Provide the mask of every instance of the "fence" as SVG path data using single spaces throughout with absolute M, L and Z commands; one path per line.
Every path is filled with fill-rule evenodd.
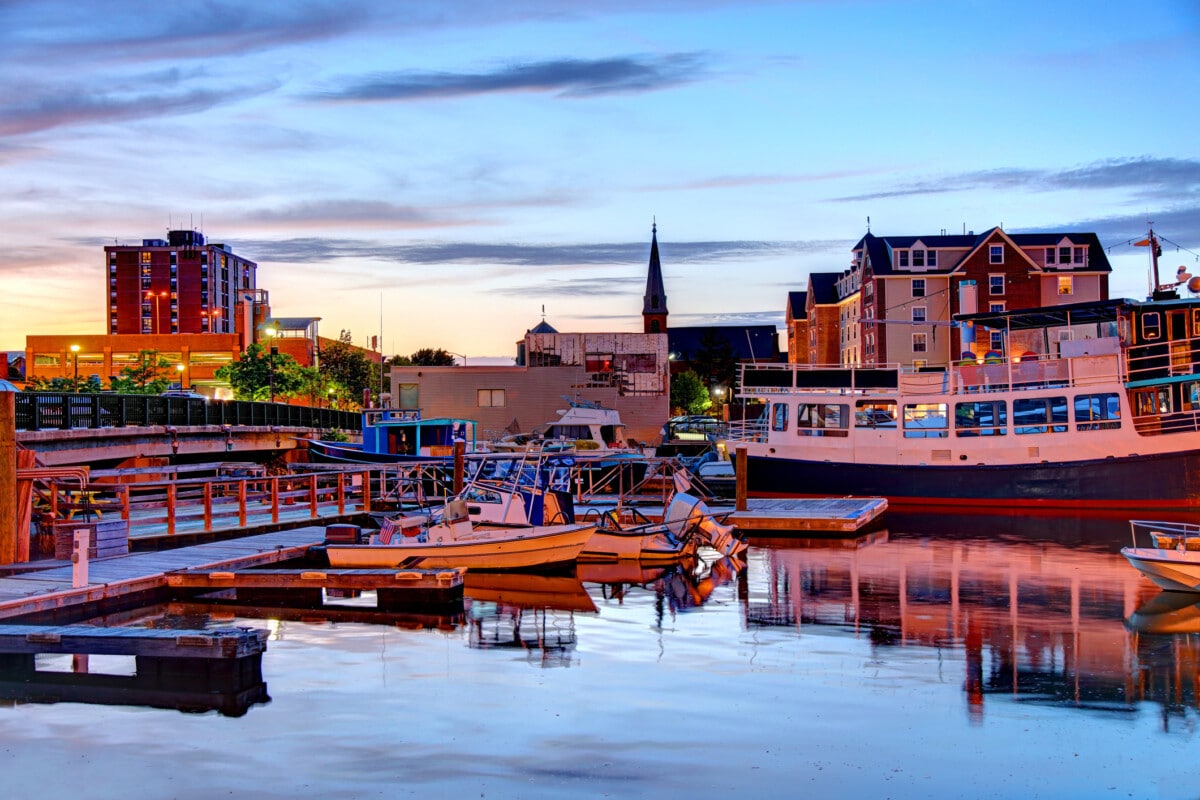
M 16 396 L 16 428 L 21 431 L 142 426 L 222 426 L 281 426 L 323 429 L 361 430 L 361 415 L 355 412 L 275 403 L 211 400 L 150 395 L 49 393 L 45 392 L 18 392 Z

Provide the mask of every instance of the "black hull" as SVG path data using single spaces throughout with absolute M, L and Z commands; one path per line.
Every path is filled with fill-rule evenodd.
M 1200 508 L 1200 450 L 1173 454 L 1013 466 L 975 465 L 952 466 L 868 465 L 757 457 L 747 457 L 747 492 L 752 497 L 824 496 L 881 496 L 893 503 L 939 506 L 1033 506 L 1047 508 L 1184 510 Z

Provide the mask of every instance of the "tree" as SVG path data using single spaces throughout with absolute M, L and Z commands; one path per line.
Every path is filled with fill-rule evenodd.
M 696 373 L 691 370 L 687 370 L 672 377 L 670 391 L 672 407 L 682 410 L 686 414 L 702 414 L 711 407 L 712 403 L 709 391 Z
M 111 379 L 110 388 L 121 394 L 159 394 L 167 389 L 175 378 L 171 362 L 161 356 L 157 350 L 140 350 L 138 356 L 138 363 L 124 367 L 119 375 Z
M 737 362 L 736 354 L 728 339 L 720 334 L 716 328 L 709 328 L 700 334 L 697 348 L 691 359 L 691 367 L 710 392 L 717 387 L 721 387 L 728 392 L 733 386 L 736 378 Z
M 454 355 L 443 349 L 422 348 L 413 353 L 410 358 L 411 365 L 416 366 L 455 366 L 456 364 Z
M 238 360 L 216 370 L 216 378 L 230 383 L 236 399 L 264 401 L 270 399 L 273 386 L 275 397 L 290 397 L 301 391 L 305 384 L 305 380 L 302 369 L 292 357 L 286 354 L 273 354 L 258 344 L 251 344 Z
M 337 342 L 332 342 L 322 349 L 320 361 L 320 373 L 328 383 L 328 388 L 334 388 L 334 396 L 344 405 L 360 405 L 364 390 L 376 390 L 379 384 L 378 367 L 366 358 L 362 350 L 347 342 L 349 331 L 343 331 Z

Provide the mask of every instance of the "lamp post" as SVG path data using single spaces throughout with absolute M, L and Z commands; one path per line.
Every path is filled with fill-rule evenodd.
M 207 332 L 214 332 L 215 326 L 216 323 L 221 314 L 220 309 L 214 309 L 210 311 L 202 311 L 201 313 L 203 322 Z
M 181 363 L 176 365 L 176 369 L 179 374 L 179 378 L 180 390 L 185 390 L 187 389 L 185 377 L 185 372 L 186 368 L 184 364 Z
M 148 291 L 146 295 L 146 299 L 154 299 L 154 306 L 153 333 L 159 334 L 159 298 L 168 296 L 169 293 L 165 291 L 158 292 Z
M 72 344 L 69 349 L 70 349 L 73 355 L 73 365 L 74 369 L 73 380 L 73 391 L 78 391 L 78 360 L 80 348 L 79 344 Z
M 275 395 L 274 385 L 275 365 L 275 357 L 278 353 L 278 347 L 274 345 L 275 336 L 277 335 L 277 330 L 273 327 L 266 327 L 263 332 L 270 342 L 268 358 L 269 358 L 269 386 L 270 402 L 274 403 Z

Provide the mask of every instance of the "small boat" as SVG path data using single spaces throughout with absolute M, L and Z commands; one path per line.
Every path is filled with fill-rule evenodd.
M 395 409 L 365 409 L 362 416 L 362 443 L 356 443 L 325 440 L 307 440 L 307 446 L 310 460 L 337 463 L 400 463 L 441 459 L 449 462 L 453 456 L 453 448 L 456 441 L 463 441 L 466 454 L 477 451 L 475 421 L 461 418 L 422 418 L 419 410 Z
M 466 500 L 455 498 L 446 503 L 437 519 L 425 514 L 409 514 L 397 518 L 385 517 L 378 533 L 371 536 L 367 544 L 328 544 L 326 550 L 330 566 L 337 568 L 398 568 L 421 569 L 463 567 L 470 569 L 518 569 L 574 562 L 595 531 L 596 524 L 566 524 L 540 525 L 472 522 Z
M 628 444 L 625 437 L 625 428 L 616 409 L 604 407 L 599 403 L 563 397 L 568 403 L 568 408 L 557 411 L 558 419 L 536 428 L 531 433 L 519 433 L 506 436 L 490 445 L 495 452 L 522 452 L 530 450 L 547 451 L 551 449 L 568 450 L 598 454 L 640 454 L 638 450 Z
M 1141 520 L 1131 520 L 1130 524 L 1135 546 L 1122 548 L 1121 553 L 1131 564 L 1155 584 L 1167 591 L 1200 592 L 1200 525 L 1178 522 L 1160 522 Z M 1151 547 L 1137 547 L 1139 533 L 1150 541 Z

